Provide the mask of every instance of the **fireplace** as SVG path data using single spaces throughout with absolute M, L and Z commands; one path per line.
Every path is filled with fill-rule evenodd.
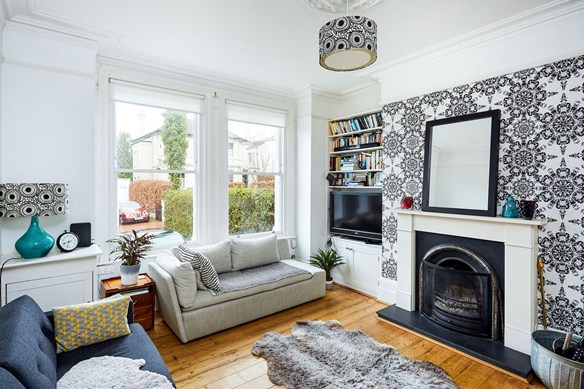
M 423 257 L 419 269 L 419 310 L 422 315 L 442 326 L 461 333 L 493 339 L 500 339 L 499 322 L 499 296 L 501 295 L 497 278 L 489 263 L 479 255 L 473 251 L 461 246 L 450 244 L 441 244 L 431 248 Z
M 531 334 L 537 323 L 537 304 L 536 267 L 538 228 L 545 224 L 545 220 L 527 220 L 402 210 L 394 210 L 398 218 L 397 261 L 397 279 L 395 283 L 395 304 L 379 311 L 380 318 L 408 330 L 412 331 L 524 378 L 528 377 L 531 370 L 530 354 L 531 344 Z M 445 314 L 433 319 L 428 319 L 428 311 L 446 307 Z M 430 296 L 431 305 L 428 309 L 421 305 L 426 314 L 420 313 L 420 303 Z M 456 329 L 445 325 L 454 313 Z M 483 320 L 500 329 L 490 333 Z M 433 278 L 433 284 L 421 291 L 421 285 Z M 444 249 L 441 245 L 458 246 L 454 251 Z M 470 249 L 471 255 L 463 254 L 458 248 Z M 420 269 L 423 262 L 427 262 L 420 277 Z M 481 325 L 477 325 L 477 316 L 481 317 Z M 444 283 L 442 271 L 447 271 Z M 476 333 L 467 336 L 468 331 Z

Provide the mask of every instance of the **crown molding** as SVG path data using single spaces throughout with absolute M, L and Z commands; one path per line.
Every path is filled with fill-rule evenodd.
M 367 78 L 379 79 L 403 71 L 412 67 L 431 62 L 460 52 L 472 47 L 481 45 L 487 42 L 500 39 L 523 32 L 527 29 L 538 27 L 546 23 L 552 23 L 561 18 L 578 18 L 577 14 L 584 10 L 584 1 L 578 0 L 556 0 L 481 28 L 408 55 L 382 65 L 372 66 L 364 70 L 357 72 L 356 76 Z
M 310 97 L 315 96 L 327 98 L 340 101 L 344 98 L 340 93 L 335 91 L 310 84 L 303 85 L 305 86 L 294 89 L 294 96 L 297 98 Z
M 250 91 L 255 91 L 257 97 L 264 97 L 268 95 L 272 98 L 287 101 L 295 97 L 288 89 L 275 88 L 269 85 L 241 79 L 195 70 L 172 63 L 166 63 L 141 56 L 128 54 L 122 55 L 118 53 L 102 53 L 98 55 L 98 65 L 105 65 L 132 72 L 140 72 L 157 76 L 170 78 L 178 81 L 194 83 L 200 86 L 215 89 L 222 89 L 232 91 L 250 93 Z
M 7 26 L 14 31 L 33 33 L 38 36 L 78 45 L 89 48 L 112 47 L 117 47 L 122 36 L 119 34 L 101 29 L 94 28 L 43 12 L 38 10 L 38 0 L 3 0 L 7 10 L 8 19 Z

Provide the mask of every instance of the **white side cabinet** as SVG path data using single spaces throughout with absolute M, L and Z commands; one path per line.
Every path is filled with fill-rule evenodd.
M 381 245 L 369 244 L 354 240 L 339 238 L 335 237 L 332 241 L 332 246 L 343 258 L 344 265 L 342 265 L 333 270 L 332 275 L 335 282 L 374 297 L 377 297 L 378 292 L 381 254 Z
M 9 302 L 23 295 L 28 295 L 36 301 L 43 311 L 50 311 L 53 307 L 94 301 L 97 297 L 97 267 L 98 257 L 103 252 L 96 244 L 86 248 L 79 248 L 71 252 L 51 254 L 43 258 L 10 260 L 5 264 L 1 274 L 1 293 L 0 306 L 3 306 Z M 0 266 L 12 256 L 3 254 L 0 258 Z

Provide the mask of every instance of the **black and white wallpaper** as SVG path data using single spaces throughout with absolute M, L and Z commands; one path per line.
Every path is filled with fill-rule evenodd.
M 495 109 L 501 109 L 501 124 L 498 193 L 498 215 L 508 194 L 518 198 L 537 199 L 536 217 L 549 219 L 548 224 L 540 230 L 539 250 L 545 261 L 545 290 L 549 325 L 554 328 L 566 330 L 574 323 L 576 333 L 584 334 L 584 55 L 545 65 L 385 105 L 383 109 L 384 126 L 383 153 L 385 179 L 383 189 L 383 253 L 382 276 L 396 281 L 397 219 L 392 209 L 399 208 L 399 202 L 404 195 L 414 196 L 416 209 L 420 209 L 422 192 L 425 122 L 433 120 Z

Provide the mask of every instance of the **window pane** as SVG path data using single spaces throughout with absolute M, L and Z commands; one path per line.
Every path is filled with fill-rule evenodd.
M 158 236 L 155 242 L 156 244 L 165 245 L 177 244 L 192 238 L 194 222 L 193 208 L 194 200 L 193 195 L 195 183 L 195 174 L 138 173 L 130 173 L 126 176 L 120 177 L 120 172 L 117 181 L 118 217 L 118 233 L 134 230 L 139 231 L 145 230 Z M 172 189 L 172 181 L 181 183 L 177 189 Z
M 228 121 L 229 153 L 228 166 L 230 172 L 279 172 L 279 155 L 278 150 L 282 128 L 276 127 L 261 125 L 230 120 Z
M 191 112 L 172 111 L 165 109 L 120 102 L 115 102 L 116 151 L 116 169 L 153 169 L 194 170 L 194 152 L 197 138 L 193 135 L 198 133 L 199 115 Z
M 275 176 L 271 175 L 231 175 L 229 183 L 229 234 L 233 235 L 272 231 L 275 223 Z

